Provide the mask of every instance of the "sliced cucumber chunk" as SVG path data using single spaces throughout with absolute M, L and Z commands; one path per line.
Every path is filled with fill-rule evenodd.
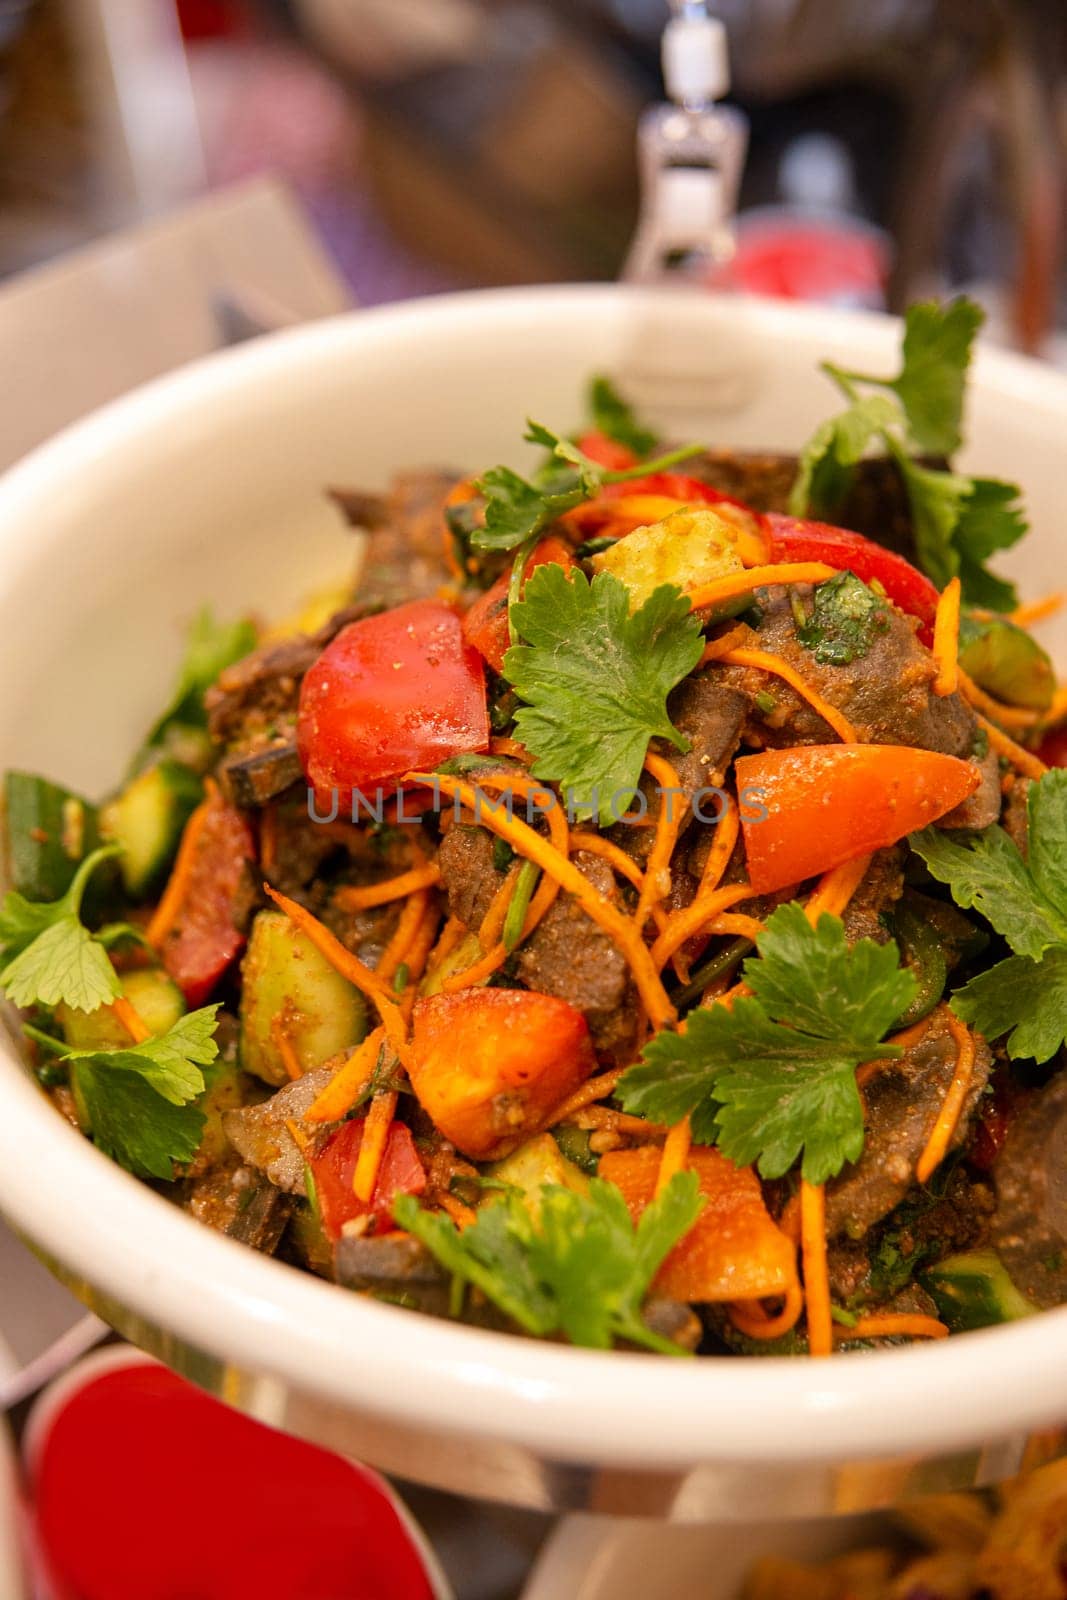
M 186 1006 L 181 990 L 161 968 L 131 970 L 122 979 L 122 994 L 129 1000 L 153 1035 L 165 1033 L 186 1012 Z M 55 1013 L 68 1046 L 78 1049 L 130 1048 L 131 1040 L 125 1027 L 107 1005 L 89 1013 L 73 1009 L 61 1004 Z
M 1021 1319 L 1034 1313 L 1038 1308 L 1019 1291 L 996 1252 L 991 1247 L 958 1254 L 925 1269 L 919 1276 L 919 1281 L 935 1301 L 940 1316 L 952 1332 L 967 1331 Z
M 1041 711 L 1049 707 L 1056 687 L 1056 675 L 1049 655 L 1027 631 L 1003 617 L 983 618 L 965 616 L 960 625 L 959 664 L 978 685 L 996 698 L 1009 704 Z
M 190 769 L 174 761 L 164 760 L 142 772 L 113 800 L 102 809 L 100 816 L 100 833 L 121 843 L 125 851 L 118 861 L 127 893 L 135 899 L 144 898 L 164 879 L 189 816 L 202 797 L 202 782 Z
M 529 1139 L 508 1156 L 488 1167 L 487 1176 L 499 1184 L 505 1184 L 521 1190 L 528 1206 L 537 1211 L 541 1189 L 548 1184 L 556 1184 L 583 1195 L 589 1192 L 589 1180 L 579 1167 L 566 1157 L 552 1134 L 546 1132 Z M 491 1199 L 494 1191 L 489 1190 L 486 1195 Z
M 256 915 L 242 969 L 239 1060 L 243 1069 L 272 1084 L 285 1084 L 289 1077 L 277 1037 L 281 1031 L 301 1068 L 306 1072 L 359 1042 L 366 1030 L 366 1008 L 362 994 L 338 973 L 285 914 L 266 910 Z
M 77 794 L 42 777 L 19 771 L 7 771 L 4 780 L 4 804 L 6 824 L 6 875 L 9 886 L 32 901 L 51 901 L 60 898 L 69 886 L 79 863 L 98 846 L 100 839 L 96 808 Z

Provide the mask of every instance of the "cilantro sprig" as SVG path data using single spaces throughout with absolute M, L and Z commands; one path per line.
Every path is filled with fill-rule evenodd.
M 526 584 L 523 599 L 511 606 L 512 621 L 523 642 L 506 652 L 502 671 L 524 703 L 515 714 L 516 735 L 534 756 L 533 774 L 567 789 L 575 815 L 610 825 L 628 806 L 636 790 L 650 738 L 661 736 L 683 751 L 688 743 L 669 719 L 666 695 L 697 666 L 702 650 L 700 626 L 683 594 L 672 585 L 661 585 L 632 616 L 628 589 L 614 576 L 603 572 L 590 582 L 580 570 L 569 574 L 552 562 L 537 568 Z
M 984 316 L 979 306 L 962 297 L 943 307 L 929 301 L 913 305 L 906 314 L 900 370 L 893 378 L 858 372 L 827 362 L 822 368 L 849 401 L 848 410 L 820 425 L 804 450 L 791 499 L 792 513 L 831 517 L 848 491 L 854 469 L 873 443 L 880 442 L 900 470 L 909 503 L 919 563 L 940 587 L 958 574 L 968 603 L 1005 611 L 1017 603 L 1014 587 L 988 570 L 986 563 L 994 554 L 1015 544 L 1027 528 L 1016 485 L 925 466 L 916 456 L 950 456 L 960 445 L 965 384 L 975 338 Z
M 1028 796 L 1029 852 L 1026 861 L 1009 835 L 996 824 L 979 834 L 961 835 L 929 828 L 911 837 L 911 845 L 937 880 L 947 885 L 959 907 L 977 909 L 1010 946 L 1013 954 L 957 989 L 951 1003 L 956 1013 L 992 1040 L 1006 1035 L 1010 1057 L 1045 1062 L 1067 1041 L 1067 770 L 1052 770 L 1030 786 Z
M 24 1008 L 38 1004 L 53 1006 L 62 1003 L 88 1013 L 118 997 L 122 991 L 101 938 L 93 935 L 79 919 L 83 895 L 93 873 L 103 861 L 121 852 L 117 844 L 98 848 L 82 861 L 64 896 L 52 903 L 31 902 L 15 891 L 8 891 L 0 908 L 0 950 L 6 963 L 0 973 L 0 985 L 13 1005 Z
M 915 978 L 900 967 L 897 947 L 863 939 L 849 947 L 841 919 L 824 914 L 813 929 L 800 905 L 792 902 L 774 911 L 757 941 L 759 956 L 744 963 L 744 979 L 753 993 L 724 1006 L 697 1009 L 688 1015 L 685 1033 L 662 1033 L 646 1046 L 640 1062 L 621 1079 L 617 1092 L 627 1110 L 672 1125 L 690 1112 L 695 1139 L 718 1147 L 739 1166 L 755 1162 L 765 1178 L 781 1177 L 802 1157 L 802 1175 L 813 1184 L 823 1183 L 861 1155 L 864 1139 L 863 1107 L 855 1081 L 856 1068 L 868 1060 L 899 1057 L 901 1048 L 884 1044 L 884 1036 L 915 996 Z
M 553 1184 L 541 1188 L 538 1218 L 513 1190 L 479 1208 L 475 1222 L 460 1232 L 446 1216 L 423 1210 L 412 1197 L 399 1198 L 393 1210 L 397 1223 L 420 1240 L 459 1282 L 472 1284 L 529 1333 L 544 1337 L 561 1331 L 574 1344 L 603 1349 L 619 1338 L 661 1353 L 681 1354 L 680 1347 L 650 1330 L 640 1314 L 645 1297 L 662 1260 L 696 1220 L 703 1206 L 695 1172 L 676 1173 L 662 1194 L 651 1202 L 634 1225 L 620 1189 L 604 1180 L 592 1179 L 587 1196 Z
M 203 697 L 224 669 L 250 652 L 257 643 L 257 631 L 254 624 L 246 619 L 217 623 L 210 608 L 205 606 L 192 621 L 186 637 L 185 652 L 170 700 L 147 736 L 145 743 L 148 747 L 159 745 L 171 723 L 201 727 L 206 725 Z
M 479 550 L 511 551 L 536 539 L 552 522 L 598 494 L 605 485 L 623 482 L 666 470 L 702 451 L 702 445 L 692 444 L 625 470 L 609 470 L 585 456 L 578 446 L 539 423 L 528 419 L 525 441 L 543 446 L 551 453 L 549 462 L 532 483 L 507 466 L 496 466 L 485 472 L 475 485 L 486 501 L 484 526 L 471 532 L 471 545 Z
M 607 376 L 597 375 L 590 382 L 588 398 L 588 410 L 594 426 L 601 434 L 630 449 L 640 457 L 649 456 L 656 448 L 659 440 L 657 435 L 638 421 L 632 409 Z

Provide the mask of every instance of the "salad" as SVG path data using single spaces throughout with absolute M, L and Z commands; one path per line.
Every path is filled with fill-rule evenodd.
M 112 795 L 98 805 L 37 773 L 5 774 L 6 897 L 0 910 L 0 981 L 44 1093 L 100 1150 L 209 1227 L 337 1284 L 396 1304 L 531 1336 L 676 1354 L 810 1354 L 943 1337 L 1067 1302 L 1067 1221 L 1059 1178 L 1067 1127 L 1067 695 L 1029 627 L 1060 603 L 1051 596 L 1027 607 L 988 563 L 1027 528 L 1017 487 L 954 469 L 978 309 L 964 300 L 911 308 L 895 375 L 825 369 L 842 402 L 798 456 L 666 446 L 603 377 L 590 385 L 590 426 L 571 437 L 531 421 L 535 469 L 401 473 L 386 494 L 330 491 L 362 538 L 358 580 L 276 624 L 197 618 L 174 692 Z

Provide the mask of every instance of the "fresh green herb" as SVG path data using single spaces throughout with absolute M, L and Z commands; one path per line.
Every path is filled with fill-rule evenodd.
M 56 902 L 31 902 L 13 890 L 8 892 L 0 909 L 0 949 L 6 962 L 0 974 L 0 984 L 11 1003 L 19 1007 L 65 1004 L 80 1011 L 91 1011 L 119 997 L 122 991 L 103 944 L 80 921 L 82 898 L 91 875 L 102 862 L 119 853 L 119 846 L 109 845 L 92 852 L 80 865 L 66 893 Z
M 656 434 L 639 423 L 635 417 L 633 410 L 606 376 L 594 376 L 589 387 L 588 407 L 594 426 L 600 433 L 631 450 L 639 457 L 649 456 L 659 442 Z
M 775 711 L 777 703 L 775 697 L 767 691 L 760 691 L 754 697 L 754 702 L 757 707 L 765 716 L 769 716 Z
M 530 902 L 542 870 L 532 860 L 524 860 L 520 866 L 506 914 L 501 937 L 504 946 L 509 952 L 515 950 L 520 941 Z
M 888 627 L 889 615 L 886 607 L 866 584 L 849 571 L 845 571 L 818 585 L 814 591 L 812 617 L 798 630 L 797 637 L 800 644 L 811 651 L 818 663 L 831 665 L 847 665 L 867 654 L 877 633 Z
M 676 1173 L 664 1192 L 647 1206 L 635 1227 L 621 1193 L 615 1185 L 593 1178 L 586 1196 L 554 1184 L 542 1187 L 537 1220 L 522 1199 L 511 1192 L 479 1209 L 475 1222 L 460 1232 L 446 1216 L 423 1210 L 411 1196 L 399 1198 L 394 1213 L 398 1225 L 416 1236 L 461 1283 L 470 1283 L 528 1332 L 542 1337 L 562 1331 L 574 1344 L 608 1349 L 616 1338 L 665 1353 L 678 1354 L 680 1347 L 649 1330 L 640 1312 L 652 1279 L 668 1252 L 693 1225 L 703 1205 L 695 1173 Z
M 492 860 L 494 869 L 499 873 L 506 872 L 514 856 L 514 850 L 504 838 L 494 836 Z
M 742 974 L 753 995 L 736 999 L 731 1009 L 715 1006 L 690 1012 L 685 1034 L 662 1033 L 646 1046 L 640 1063 L 624 1075 L 617 1091 L 627 1110 L 671 1125 L 690 1112 L 697 1140 L 717 1144 L 728 1158 L 744 1166 L 756 1161 L 763 1177 L 784 1176 L 803 1152 L 802 1173 L 810 1183 L 822 1183 L 861 1154 L 864 1137 L 863 1112 L 854 1070 L 867 1060 L 896 1058 L 902 1051 L 882 1040 L 915 992 L 914 978 L 900 968 L 896 947 L 864 939 L 849 947 L 841 920 L 824 914 L 812 929 L 800 904 L 790 903 L 775 910 L 757 941 L 760 957 L 746 961 Z
M 544 564 L 534 572 L 513 615 L 524 643 L 507 651 L 503 671 L 525 704 L 516 713 L 516 734 L 535 758 L 534 775 L 556 782 L 571 792 L 576 817 L 598 817 L 602 826 L 616 820 L 633 797 L 651 737 L 663 737 L 682 750 L 689 747 L 666 713 L 666 696 L 696 666 L 703 648 L 699 624 L 683 595 L 671 585 L 661 585 L 631 617 L 628 589 L 610 573 L 598 574 L 591 583 L 579 570 L 568 576 L 557 564 Z
M 963 298 L 942 307 L 930 302 L 913 305 L 906 315 L 901 371 L 891 378 L 857 372 L 824 362 L 823 369 L 849 401 L 849 409 L 818 428 L 802 455 L 791 498 L 792 513 L 832 517 L 851 486 L 856 465 L 878 439 L 901 471 L 911 511 L 917 553 L 922 566 L 940 587 L 959 574 L 967 602 L 992 609 L 1008 610 L 1017 602 L 1014 587 L 989 571 L 985 564 L 997 551 L 1011 547 L 1027 531 L 1017 486 L 924 466 L 915 456 L 951 454 L 959 445 L 964 388 L 974 338 L 983 318 L 980 308 Z M 857 385 L 875 386 L 890 393 L 862 395 Z
M 148 747 L 160 744 L 169 724 L 176 723 L 197 727 L 206 727 L 204 695 L 225 668 L 249 653 L 257 643 L 257 630 L 249 620 L 240 620 L 229 623 L 217 623 L 210 608 L 204 607 L 195 618 L 187 634 L 185 653 L 174 690 L 167 706 L 150 731 L 145 742 Z
M 404 993 L 410 978 L 410 970 L 407 963 L 401 962 L 398 966 L 394 975 L 393 984 L 394 992 L 399 995 Z
M 485 525 L 473 531 L 470 542 L 476 549 L 506 551 L 533 542 L 552 522 L 600 492 L 605 485 L 661 472 L 700 452 L 701 446 L 691 445 L 623 471 L 607 470 L 587 457 L 573 443 L 531 419 L 524 436 L 527 441 L 544 446 L 551 454 L 550 466 L 539 474 L 537 483 L 530 482 L 505 465 L 491 468 L 478 480 L 477 487 L 485 500 Z
M 1029 856 L 1025 861 L 1011 837 L 996 824 L 980 834 L 949 834 L 931 827 L 911 837 L 912 846 L 934 877 L 948 886 L 958 906 L 977 909 L 1006 940 L 1014 954 L 981 974 L 956 991 L 951 1004 L 956 1013 L 991 1039 L 1006 1035 L 1009 1056 L 1041 1062 L 1050 1059 L 1067 1039 L 1067 770 L 1059 768 L 1031 784 L 1028 792 Z

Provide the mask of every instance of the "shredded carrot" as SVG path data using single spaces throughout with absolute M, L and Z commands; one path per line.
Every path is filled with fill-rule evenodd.
M 832 1350 L 832 1326 L 825 1218 L 825 1190 L 823 1185 L 813 1185 L 801 1178 L 801 1250 L 803 1263 L 809 1351 L 812 1357 L 828 1356 Z
M 945 1008 L 943 1014 L 949 1030 L 956 1044 L 957 1056 L 953 1077 L 932 1131 L 916 1168 L 916 1178 L 921 1183 L 926 1183 L 945 1156 L 954 1133 L 972 1080 L 975 1061 L 975 1047 L 973 1035 L 951 1010 Z
M 754 567 L 714 581 L 689 592 L 688 597 L 693 610 L 731 600 L 761 587 L 799 583 L 817 583 L 836 576 L 838 569 L 816 562 L 784 563 Z
M 330 931 L 304 907 L 265 883 L 264 890 L 272 901 L 300 928 L 329 963 L 345 978 L 375 1003 L 391 1044 L 403 1061 L 407 1055 L 406 1025 L 391 989 L 357 957 L 346 949 Z
M 297 1056 L 281 1015 L 277 1013 L 271 1020 L 269 1031 L 289 1079 L 294 1081 L 303 1076 L 303 1068 Z
M 584 830 L 577 830 L 571 833 L 570 841 L 573 851 L 583 851 L 599 856 L 608 861 L 615 871 L 640 890 L 643 878 L 641 868 L 623 849 L 598 833 Z
M 794 1281 L 786 1292 L 782 1309 L 775 1315 L 768 1317 L 760 1301 L 732 1302 L 727 1309 L 732 1324 L 743 1334 L 751 1338 L 765 1341 L 779 1339 L 792 1330 L 798 1321 L 804 1306 L 804 1293 L 799 1281 Z
M 887 1042 L 906 1050 L 921 1041 L 930 1029 L 935 1020 L 939 1017 L 942 1008 L 938 1007 L 924 1018 L 892 1036 Z
M 610 1070 L 588 1080 L 555 1108 L 546 1122 L 546 1126 L 554 1126 L 558 1123 L 572 1118 L 574 1114 L 596 1101 L 611 1095 L 623 1074 L 629 1068 L 624 1066 Z
M 372 1077 L 385 1036 L 384 1027 L 374 1029 L 350 1055 L 334 1074 L 330 1081 L 322 1090 L 304 1115 L 307 1122 L 337 1122 L 346 1115 Z
M 800 1214 L 800 1195 L 795 1190 L 786 1200 L 778 1220 L 778 1227 L 793 1243 L 799 1247 L 801 1235 Z
M 141 1043 L 152 1037 L 152 1031 L 146 1024 L 132 1003 L 124 997 L 120 997 L 111 1004 L 112 1011 L 136 1043 Z
M 713 842 L 702 872 L 698 895 L 702 896 L 710 893 L 718 887 L 735 849 L 740 829 L 739 807 L 731 798 L 725 811 L 717 822 Z
M 417 891 L 435 886 L 441 881 L 440 867 L 433 863 L 426 863 L 413 868 L 386 882 L 368 886 L 341 886 L 334 895 L 334 902 L 344 910 L 355 912 L 383 905 L 405 897 Z
M 990 744 L 996 751 L 1027 777 L 1039 780 L 1048 770 L 1047 765 L 1035 755 L 1025 749 L 1005 734 L 992 722 L 980 713 L 976 712 L 976 720 L 986 733 Z
M 563 853 L 524 822 L 501 811 L 482 808 L 482 820 L 485 826 L 507 840 L 517 852 L 541 867 L 544 874 L 573 896 L 587 913 L 619 946 L 631 967 L 640 997 L 655 1025 L 661 1027 L 673 1022 L 676 1015 L 645 945 L 631 921 L 597 891 L 591 883 Z M 436 782 L 444 793 L 458 797 L 474 811 L 477 798 L 471 786 L 454 777 L 437 775 Z M 557 803 L 546 815 L 551 831 L 556 824 L 567 826 Z M 510 774 L 498 780 L 479 775 L 479 784 L 492 781 L 498 788 L 514 781 Z M 427 781 L 426 775 L 410 773 L 405 781 Z M 528 925 L 538 898 L 535 894 L 527 921 Z
M 901 1336 L 903 1337 L 941 1339 L 948 1336 L 949 1330 L 945 1324 L 932 1316 L 902 1313 L 898 1314 L 879 1314 L 861 1318 L 851 1327 L 840 1326 L 835 1329 L 836 1338 L 842 1340 Z
M 739 624 L 706 644 L 699 665 L 703 666 L 720 659 L 732 650 L 741 646 L 752 632 L 746 624 Z
M 653 844 L 649 854 L 634 920 L 638 933 L 642 930 L 652 908 L 668 896 L 671 886 L 670 863 L 684 815 L 682 785 L 676 769 L 669 761 L 649 751 L 643 765 L 659 786 L 660 801 Z
M 469 1226 L 476 1221 L 476 1214 L 474 1210 L 456 1197 L 447 1193 L 442 1193 L 437 1197 L 439 1205 L 461 1230 Z
M 710 925 L 710 931 L 713 936 L 726 936 L 741 937 L 756 941 L 765 930 L 765 924 L 758 919 L 744 914 L 728 912 L 716 917 Z
M 294 1119 L 290 1118 L 285 1120 L 285 1126 L 291 1137 L 296 1144 L 302 1155 L 306 1155 L 311 1143 L 309 1138 Z
M 1067 602 L 1067 592 L 1052 592 L 1039 600 L 1021 605 L 1010 614 L 1010 620 L 1019 626 L 1026 627 L 1046 619 L 1060 611 Z
M 456 554 L 455 545 L 445 512 L 450 507 L 466 504 L 475 498 L 477 491 L 474 479 L 462 479 L 453 486 L 443 502 L 440 522 L 443 552 L 447 568 L 454 579 L 464 581 L 466 576 Z
M 690 938 L 706 929 L 718 916 L 740 901 L 752 897 L 753 892 L 747 882 L 713 890 L 710 894 L 699 894 L 690 906 L 672 915 L 665 930 L 657 939 L 651 948 L 651 960 L 658 973 L 673 953 Z
M 869 868 L 871 855 L 865 855 L 844 863 L 824 874 L 805 906 L 805 913 L 813 928 L 823 913 L 841 917 Z
M 435 945 L 430 952 L 426 967 L 427 972 L 432 973 L 448 958 L 466 935 L 466 926 L 459 918 L 452 916 L 447 920 Z
M 961 583 L 959 577 L 953 577 L 939 596 L 935 619 L 932 651 L 937 665 L 937 674 L 932 685 L 935 696 L 943 697 L 956 692 L 959 684 L 958 654 L 961 601 Z
M 994 698 L 983 690 L 960 668 L 958 672 L 959 690 L 972 708 L 983 713 L 998 724 L 1024 732 L 1046 720 L 1048 713 L 1009 705 Z
M 217 791 L 209 779 L 205 786 L 208 792 L 205 799 L 192 813 L 183 831 L 182 838 L 172 871 L 161 899 L 146 928 L 146 938 L 156 949 L 160 948 L 174 925 L 182 908 L 190 880 L 200 838 L 213 805 Z
M 522 743 L 512 738 L 501 736 L 492 736 L 489 747 L 491 754 L 505 756 L 519 761 L 525 765 L 529 765 L 531 760 L 530 754 Z
M 357 1199 L 369 1204 L 373 1198 L 398 1097 L 396 1090 L 386 1090 L 375 1095 L 372 1099 L 364 1125 L 363 1135 L 353 1177 L 353 1189 Z
M 406 953 L 404 964 L 407 968 L 407 981 L 400 1003 L 400 1008 L 405 1021 L 409 1023 L 418 995 L 418 987 L 436 938 L 440 915 L 437 909 L 431 905 L 427 910 Z
M 259 830 L 260 866 L 265 874 L 272 872 L 277 864 L 277 808 L 272 805 L 265 807 L 260 815 Z
M 742 980 L 728 990 L 721 994 L 713 997 L 714 1003 L 723 1005 L 730 1009 L 736 999 L 751 995 L 752 991 L 749 985 Z M 703 1002 L 708 1000 L 711 985 L 709 984 L 702 997 Z
M 484 953 L 490 951 L 499 942 L 520 869 L 519 864 L 514 862 L 493 897 L 478 929 L 478 940 Z
M 654 1196 L 659 1196 L 667 1187 L 673 1177 L 685 1169 L 692 1141 L 690 1119 L 688 1114 L 670 1128 L 662 1152 Z
M 669 1131 L 664 1125 L 608 1107 L 593 1103 L 575 1112 L 572 1119 L 575 1125 L 584 1130 L 597 1129 L 621 1133 L 648 1141 L 663 1140 Z
M 412 942 L 418 931 L 430 902 L 430 892 L 425 889 L 414 893 L 408 898 L 395 929 L 375 970 L 378 977 L 385 983 L 391 983 L 398 969 L 405 961 Z
M 849 720 L 835 707 L 806 682 L 804 678 L 781 657 L 763 650 L 743 648 L 731 650 L 721 658 L 726 663 L 755 668 L 777 676 L 792 687 L 846 744 L 859 742 L 858 734 Z

